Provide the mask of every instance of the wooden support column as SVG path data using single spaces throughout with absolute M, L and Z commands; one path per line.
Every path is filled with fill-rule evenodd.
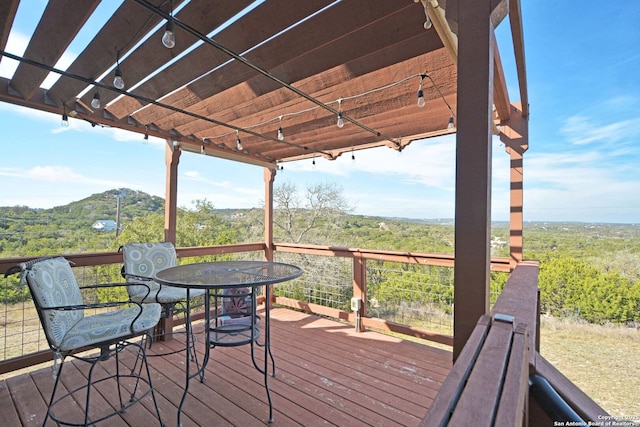
M 360 318 L 365 318 L 367 311 L 366 303 L 367 299 L 366 278 L 366 259 L 356 253 L 353 259 L 353 297 L 360 298 L 362 303 L 359 313 Z M 360 321 L 357 325 L 357 332 L 365 332 L 364 322 Z
M 277 170 L 265 167 L 263 175 L 265 185 L 264 228 L 265 250 L 264 257 L 266 261 L 272 262 L 274 258 L 273 220 L 273 185 Z M 275 301 L 275 297 L 273 293 L 273 285 L 266 285 L 270 287 L 269 295 L 271 296 L 270 301 L 265 301 L 265 304 L 269 304 L 270 308 Z
M 489 311 L 491 193 L 491 143 L 493 91 L 494 41 L 493 25 L 491 21 L 491 0 L 458 0 L 458 34 L 459 42 L 457 107 L 458 116 L 456 150 L 455 263 L 454 280 L 454 339 L 453 356 L 455 360 L 461 352 L 480 317 Z
M 181 151 L 177 146 L 175 148 L 172 139 L 166 139 L 165 153 L 166 173 L 166 191 L 165 214 L 165 225 L 164 227 L 165 241 L 176 244 L 177 216 L 177 195 L 178 173 L 178 164 Z
M 269 261 L 273 261 L 274 244 L 273 239 L 273 185 L 277 170 L 269 168 L 264 168 L 265 197 L 264 216 L 264 235 L 266 248 L 265 253 L 265 260 Z
M 511 110 L 508 121 L 501 123 L 500 139 L 505 145 L 505 150 L 510 156 L 510 235 L 509 239 L 510 251 L 510 266 L 512 271 L 519 262 L 523 261 L 523 157 L 524 153 L 528 148 L 528 120 L 524 116 L 519 103 L 510 106 Z

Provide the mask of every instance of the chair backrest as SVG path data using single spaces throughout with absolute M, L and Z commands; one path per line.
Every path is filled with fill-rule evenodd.
M 235 288 L 223 289 L 222 296 L 223 294 L 222 303 L 222 314 L 233 318 L 250 316 L 252 312 L 252 300 L 250 294 L 251 290 L 245 286 L 241 288 Z
M 177 265 L 177 256 L 175 248 L 171 242 L 159 242 L 155 243 L 129 243 L 123 246 L 123 255 L 124 263 L 123 272 L 127 275 L 137 276 L 151 279 L 161 270 Z M 135 286 L 136 283 L 147 283 L 150 287 L 152 292 L 160 287 L 156 282 L 148 282 L 135 279 L 127 276 L 127 282 L 132 284 L 132 286 L 127 286 L 128 291 L 131 296 L 141 294 L 145 294 L 149 289 L 145 286 Z
M 62 257 L 40 260 L 33 263 L 25 263 L 24 271 L 29 288 L 37 310 L 47 339 L 51 347 L 58 348 L 69 329 L 84 317 L 84 310 L 42 310 L 45 308 L 78 305 L 83 304 L 83 298 L 69 262 Z

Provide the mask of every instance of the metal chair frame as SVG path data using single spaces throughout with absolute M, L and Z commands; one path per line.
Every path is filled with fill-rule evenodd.
M 62 425 L 79 426 L 92 425 L 124 412 L 150 394 L 160 425 L 164 426 L 157 402 L 146 357 L 145 344 L 149 332 L 158 322 L 160 315 L 160 306 L 144 308 L 142 304 L 131 301 L 115 301 L 99 303 L 87 303 L 53 306 L 45 306 L 41 303 L 47 299 L 32 276 L 34 268 L 41 268 L 37 265 L 44 262 L 54 263 L 61 259 L 68 263 L 66 259 L 59 257 L 44 257 L 25 262 L 11 268 L 5 273 L 5 277 L 22 271 L 21 283 L 27 282 L 37 312 L 49 345 L 54 354 L 53 373 L 55 380 L 43 426 L 50 419 Z M 108 335 L 108 339 L 101 341 L 97 338 L 84 345 L 77 345 L 60 340 L 55 331 L 50 330 L 47 321 L 57 315 L 71 312 L 78 312 L 81 318 L 72 326 L 107 315 L 113 318 L 132 319 L 127 330 L 119 329 Z M 115 380 L 118 395 L 119 407 L 112 412 L 90 419 L 92 388 L 98 384 L 110 380 Z M 56 395 L 67 356 L 90 364 L 86 383 L 57 397 Z M 54 412 L 55 406 L 70 399 L 78 401 L 76 397 L 81 390 L 86 390 L 83 422 L 59 418 Z M 103 284 L 79 287 L 72 272 L 67 275 L 55 276 L 55 280 L 65 280 L 65 284 L 72 292 L 80 294 L 84 290 L 127 286 L 123 283 Z M 138 351 L 132 368 L 126 373 L 122 373 L 120 367 L 120 353 L 131 345 Z M 100 363 L 110 359 L 114 356 L 116 372 L 94 381 L 94 368 Z M 127 378 L 134 381 L 133 388 L 129 395 L 127 403 L 122 396 L 126 390 L 122 380 Z M 90 309 L 107 309 L 106 313 L 85 316 L 84 311 Z M 77 353 L 100 348 L 100 354 L 82 355 Z M 141 383 L 146 384 L 147 388 L 137 395 Z M 88 329 L 87 337 L 97 333 L 95 329 Z M 140 343 L 130 340 L 140 337 Z M 144 367 L 146 377 L 141 376 Z M 69 334 L 70 327 L 63 336 Z

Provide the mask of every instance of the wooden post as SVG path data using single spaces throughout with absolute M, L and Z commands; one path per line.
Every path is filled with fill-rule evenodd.
M 164 237 L 166 242 L 171 242 L 176 246 L 177 220 L 177 194 L 178 172 L 178 166 L 181 150 L 176 146 L 171 139 L 167 139 L 165 150 L 166 176 L 166 189 L 165 216 Z M 172 333 L 174 324 L 173 316 L 170 316 L 161 318 L 156 330 L 160 335 L 162 341 L 168 341 L 172 339 L 173 335 Z
M 362 305 L 358 313 L 360 318 L 364 318 L 367 312 L 366 307 L 367 296 L 366 283 L 366 260 L 357 254 L 354 254 L 353 263 L 353 297 L 361 299 Z M 365 332 L 364 322 L 359 321 L 357 332 Z
M 264 171 L 265 193 L 264 220 L 264 235 L 266 248 L 265 253 L 265 260 L 269 261 L 273 261 L 274 244 L 273 239 L 273 185 L 276 173 L 276 169 L 266 168 L 265 166 Z
M 263 175 L 265 186 L 264 226 L 265 250 L 264 256 L 265 260 L 271 262 L 274 258 L 273 226 L 273 184 L 275 179 L 276 171 L 275 169 L 267 168 L 265 166 Z M 275 298 L 272 285 L 266 285 L 270 287 L 270 301 L 265 301 L 265 304 L 269 304 L 270 308 L 275 301 Z
M 166 173 L 166 191 L 165 214 L 165 241 L 171 242 L 176 246 L 177 214 L 177 196 L 178 174 L 178 166 L 181 150 L 175 145 L 171 139 L 166 139 L 165 153 Z
M 491 160 L 494 48 L 494 34 L 491 19 L 491 0 L 458 0 L 458 33 L 459 41 L 457 109 L 458 116 L 456 154 L 455 258 L 454 281 L 454 339 L 453 358 L 457 358 L 472 332 L 479 318 L 489 311 L 491 191 Z
M 510 119 L 507 122 L 501 123 L 500 140 L 505 144 L 505 149 L 510 156 L 510 235 L 509 239 L 510 249 L 510 265 L 512 271 L 517 264 L 523 260 L 523 157 L 524 153 L 528 148 L 528 123 L 527 118 L 523 116 L 523 112 L 519 103 L 511 105 Z

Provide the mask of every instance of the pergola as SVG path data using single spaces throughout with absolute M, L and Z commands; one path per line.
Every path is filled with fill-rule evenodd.
M 0 100 L 61 115 L 166 139 L 167 188 L 166 239 L 174 242 L 178 160 L 183 150 L 261 166 L 265 169 L 266 246 L 273 247 L 271 217 L 273 180 L 281 163 L 319 156 L 331 159 L 352 151 L 380 146 L 402 151 L 418 140 L 457 132 L 456 172 L 454 357 L 460 352 L 480 316 L 489 310 L 491 147 L 492 136 L 499 134 L 511 158 L 511 265 L 522 260 L 522 156 L 528 145 L 528 106 L 520 0 L 342 0 L 265 0 L 124 0 L 110 16 L 96 16 L 111 2 L 50 0 L 23 54 L 18 55 L 5 51 L 19 0 L 7 0 L 0 3 L 0 46 L 3 58 L 20 61 L 12 78 L 1 81 Z M 511 102 L 493 29 L 508 21 L 511 28 L 520 102 Z M 71 65 L 58 70 L 57 63 L 79 33 L 92 35 Z M 176 46 L 167 49 L 161 41 L 168 23 L 172 23 Z M 49 89 L 40 87 L 51 71 L 60 76 Z M 113 82 L 116 73 L 124 79 L 123 88 Z M 101 28 L 86 28 L 99 20 Z

